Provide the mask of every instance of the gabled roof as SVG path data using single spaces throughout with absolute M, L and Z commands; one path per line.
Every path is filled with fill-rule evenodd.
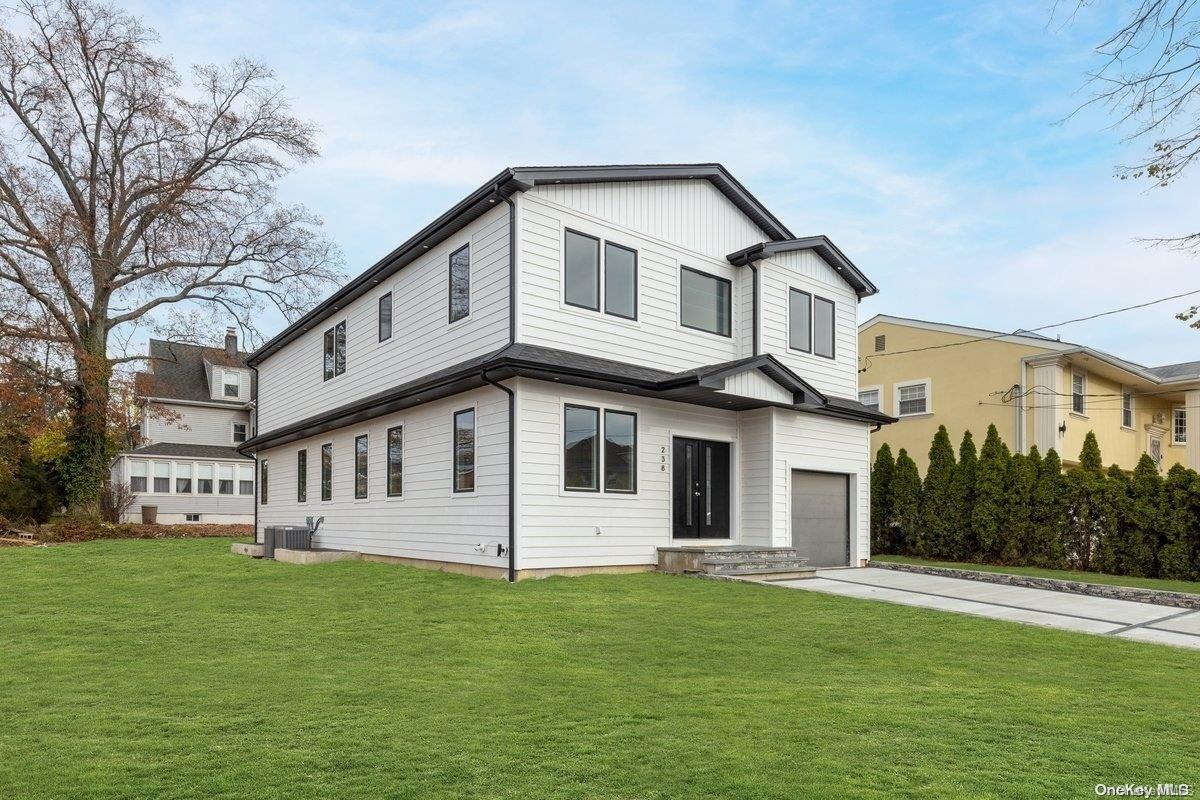
M 267 342 L 249 357 L 248 363 L 254 365 L 340 309 L 513 195 L 538 185 L 632 181 L 707 180 L 762 230 L 772 242 L 807 241 L 795 239 L 791 231 L 719 163 L 691 164 L 556 166 L 507 167 L 471 193 L 413 236 Z M 855 268 L 855 273 L 874 293 L 874 289 Z M 839 252 L 828 257 L 848 261 Z
M 246 401 L 232 401 L 212 398 L 208 382 L 208 371 L 205 363 L 246 369 L 248 354 L 242 351 L 231 357 L 223 348 L 201 346 L 151 338 L 149 342 L 149 369 L 138 376 L 138 395 L 144 397 L 210 403 L 239 407 L 246 405 Z M 251 397 L 255 396 L 252 384 Z
M 1200 379 L 1200 360 L 1148 368 L 1148 371 L 1165 381 Z
M 888 423 L 895 419 L 847 398 L 824 396 L 771 356 L 759 356 L 677 372 L 671 372 L 558 349 L 516 343 L 367 397 L 256 436 L 238 448 L 242 453 L 287 443 L 374 418 L 513 377 L 522 377 L 737 411 L 772 406 L 780 406 L 815 414 L 872 423 Z M 791 405 L 724 393 L 721 378 L 749 369 L 758 369 L 794 393 Z
M 860 298 L 878 293 L 878 289 L 845 255 L 829 238 L 823 235 L 790 239 L 761 243 L 728 255 L 727 258 L 732 265 L 741 266 L 782 253 L 809 250 L 816 252 L 824 261 L 834 268 L 845 281 L 853 287 Z

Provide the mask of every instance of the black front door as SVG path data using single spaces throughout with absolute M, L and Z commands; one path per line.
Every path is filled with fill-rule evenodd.
M 719 539 L 730 537 L 730 447 L 729 443 L 676 437 L 673 441 L 673 538 Z

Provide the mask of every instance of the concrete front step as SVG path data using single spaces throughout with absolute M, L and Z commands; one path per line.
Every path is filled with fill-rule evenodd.
M 747 559 L 795 558 L 800 557 L 795 549 L 790 547 L 784 548 L 752 548 L 733 550 L 709 550 L 703 551 L 702 558 L 706 561 L 716 562 L 721 561 L 739 561 Z
M 774 580 L 782 580 L 803 579 L 815 577 L 816 569 L 807 567 L 789 570 L 781 570 L 773 568 L 761 569 L 749 569 L 731 570 L 714 573 L 705 573 L 702 577 L 717 578 L 728 578 Z
M 789 558 L 767 559 L 757 558 L 734 562 L 702 562 L 704 572 L 724 572 L 742 569 L 804 569 L 808 567 L 808 558 L 791 557 Z

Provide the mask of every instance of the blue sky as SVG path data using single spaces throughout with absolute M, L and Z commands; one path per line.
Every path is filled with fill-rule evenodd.
M 129 4 L 162 35 L 162 48 L 183 63 L 220 62 L 245 54 L 271 65 L 293 98 L 296 112 L 320 126 L 323 157 L 288 178 L 282 195 L 319 213 L 346 256 L 346 272 L 357 274 L 504 166 L 523 164 L 721 161 L 799 235 L 826 233 L 881 287 L 881 294 L 863 303 L 862 314 L 888 313 L 1005 330 L 1033 327 L 1200 287 L 1194 257 L 1137 242 L 1138 238 L 1192 233 L 1200 183 L 1190 179 L 1164 190 L 1116 180 L 1113 166 L 1133 159 L 1142 147 L 1125 141 L 1104 112 L 1090 110 L 1062 122 L 1088 96 L 1080 90 L 1086 70 L 1096 65 L 1091 48 L 1121 20 L 1125 5 L 1103 2 L 1068 23 L 1052 2 L 917 3 L 423 3 L 381 4 L 205 1 Z M 1062 329 L 1061 335 L 1150 365 L 1200 358 L 1200 334 L 1172 318 L 1180 301 Z

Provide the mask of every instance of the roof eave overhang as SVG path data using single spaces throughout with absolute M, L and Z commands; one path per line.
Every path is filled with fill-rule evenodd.
M 760 243 L 728 255 L 727 259 L 733 266 L 745 266 L 781 253 L 812 250 L 835 269 L 848 284 L 853 288 L 860 299 L 878 293 L 878 289 L 866 276 L 827 236 L 814 236 L 804 238 Z

